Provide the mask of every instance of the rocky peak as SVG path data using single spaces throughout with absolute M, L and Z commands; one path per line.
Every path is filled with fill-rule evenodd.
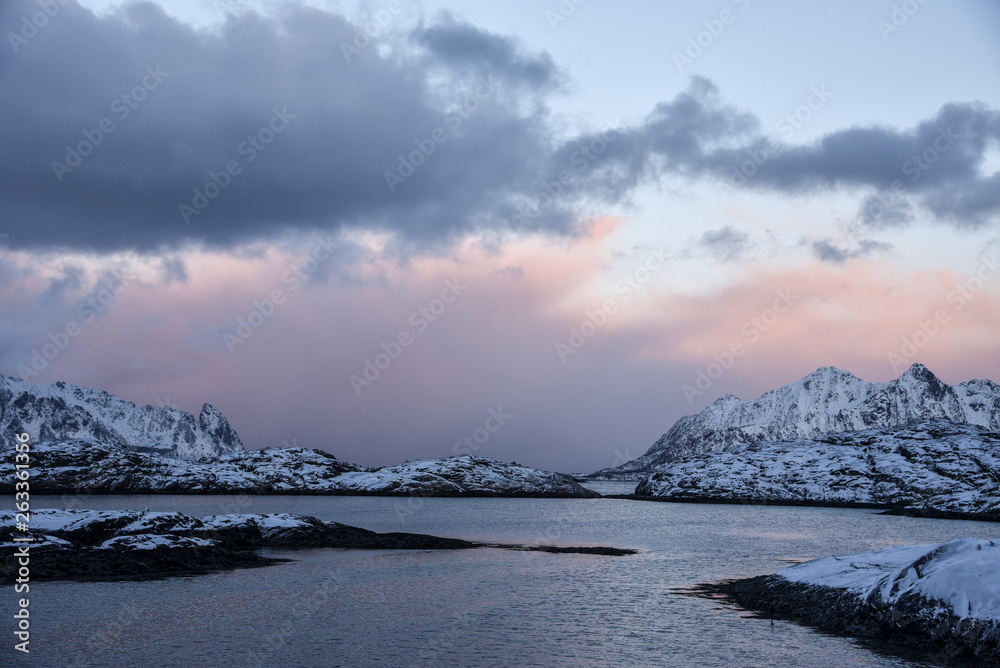
M 0 435 L 10 440 L 15 433 L 28 432 L 34 441 L 81 439 L 96 439 L 120 446 L 129 446 L 138 450 L 181 459 L 197 459 L 201 457 L 215 457 L 227 452 L 242 451 L 244 447 L 239 437 L 221 413 L 209 404 L 204 405 L 198 422 L 190 413 L 169 407 L 140 406 L 103 391 L 80 387 L 66 383 L 39 384 L 0 375 Z
M 753 401 L 742 401 L 727 394 L 697 414 L 683 417 L 642 456 L 619 467 L 599 471 L 594 476 L 635 478 L 671 461 L 702 452 L 737 451 L 754 443 L 816 437 L 831 433 L 894 427 L 918 420 L 938 418 L 1000 430 L 1000 387 L 988 380 L 973 380 L 954 386 L 947 385 L 922 364 L 915 363 L 894 381 L 870 382 L 832 366 L 823 367 L 792 383 L 765 393 Z

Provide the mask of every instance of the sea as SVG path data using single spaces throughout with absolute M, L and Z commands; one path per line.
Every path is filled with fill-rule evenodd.
M 484 549 L 445 551 L 264 550 L 264 554 L 291 560 L 268 567 L 154 579 L 31 583 L 31 655 L 13 651 L 13 621 L 6 615 L 8 648 L 0 652 L 0 664 L 35 666 L 278 667 L 301 666 L 797 666 L 907 666 L 960 665 L 938 654 L 894 651 L 781 620 L 771 620 L 687 592 L 696 584 L 771 573 L 790 564 L 822 556 L 869 551 L 895 545 L 945 542 L 960 537 L 1000 538 L 997 524 L 889 516 L 862 509 L 663 503 L 622 499 L 408 498 L 338 496 L 96 496 L 73 498 L 32 496 L 32 507 L 164 510 L 200 516 L 228 513 L 298 513 L 378 531 L 406 531 L 481 541 L 541 545 L 601 545 L 639 549 L 635 556 L 605 556 Z M 629 493 L 635 483 L 588 483 L 602 494 Z M 7 609 L 13 609 L 15 595 L 9 587 Z

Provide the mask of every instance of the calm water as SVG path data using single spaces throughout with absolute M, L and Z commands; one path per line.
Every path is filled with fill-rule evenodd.
M 447 499 L 332 497 L 97 496 L 75 502 L 76 507 L 176 510 L 199 516 L 224 512 L 297 512 L 381 531 L 409 531 L 492 541 L 637 547 L 644 552 L 628 558 L 484 550 L 403 552 L 322 550 L 268 551 L 269 555 L 292 557 L 297 561 L 268 568 L 138 582 L 77 583 L 59 582 L 31 585 L 31 657 L 19 657 L 5 646 L 0 663 L 40 666 L 406 666 L 415 665 L 592 666 L 933 666 L 931 657 L 900 657 L 877 653 L 849 639 L 826 636 L 793 624 L 753 619 L 710 601 L 683 596 L 671 591 L 701 582 L 773 572 L 792 560 L 875 549 L 891 545 L 944 541 L 963 536 L 998 537 L 995 524 L 880 516 L 864 510 L 654 503 L 617 500 Z M 34 507 L 65 507 L 67 499 L 32 497 Z M 631 491 L 628 485 L 604 484 L 600 492 Z

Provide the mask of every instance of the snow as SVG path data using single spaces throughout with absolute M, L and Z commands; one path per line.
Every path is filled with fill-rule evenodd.
M 37 549 L 45 547 L 53 547 L 61 549 L 71 547 L 72 544 L 68 541 L 54 536 L 33 534 L 31 543 L 27 543 L 32 549 Z M 15 550 L 23 547 L 27 544 L 23 542 L 6 541 L 8 542 L 0 542 L 0 548 Z
M 8 397 L 9 404 L 17 404 L 17 410 L 7 410 L 7 405 L 0 405 L 0 433 L 28 432 L 34 441 L 96 438 L 117 444 L 158 451 L 167 456 L 189 459 L 218 455 L 225 452 L 243 450 L 243 443 L 219 411 L 209 404 L 204 405 L 197 421 L 191 413 L 170 407 L 140 406 L 116 397 L 106 392 L 63 383 L 39 384 L 0 375 L 0 397 Z
M 897 379 L 885 382 L 869 382 L 834 367 L 823 367 L 799 380 L 766 393 L 752 401 L 742 401 L 731 395 L 722 397 L 699 413 L 680 418 L 644 455 L 621 466 L 597 472 L 596 477 L 634 477 L 649 473 L 665 463 L 703 452 L 738 451 L 754 443 L 783 441 L 799 438 L 817 438 L 828 433 L 897 427 L 916 420 L 943 418 L 958 423 L 976 425 L 995 430 L 1000 429 L 1000 387 L 988 380 L 972 380 L 953 386 L 946 385 L 920 364 L 914 364 Z
M 183 537 L 170 534 L 162 535 L 147 535 L 136 535 L 116 536 L 101 543 L 96 549 L 119 549 L 142 550 L 152 550 L 160 548 L 202 548 L 214 546 L 216 541 L 193 537 Z
M 287 529 L 316 527 L 323 524 L 314 518 L 286 513 L 264 514 L 230 514 L 197 518 L 177 512 L 160 512 L 133 510 L 112 510 L 44 509 L 32 512 L 29 525 L 33 548 L 47 546 L 70 550 L 81 544 L 97 549 L 150 550 L 162 547 L 204 547 L 216 545 L 216 540 L 200 537 L 222 529 L 257 528 L 266 537 Z M 0 526 L 11 526 L 14 521 L 14 511 L 0 511 Z M 6 542 L 0 545 L 13 547 L 18 543 Z
M 783 569 L 775 575 L 791 581 L 846 590 L 862 600 L 871 600 L 872 595 L 891 607 L 904 597 L 923 597 L 929 606 L 935 606 L 961 619 L 968 617 L 1000 621 L 1000 541 L 969 538 L 964 538 L 941 544 L 895 547 L 883 551 L 821 558 Z
M 142 533 L 146 531 L 183 530 L 193 528 L 199 524 L 198 520 L 177 512 L 64 509 L 38 509 L 31 512 L 28 526 L 31 531 L 54 532 L 74 532 L 98 524 L 125 523 L 114 530 L 119 533 L 128 534 Z M 14 511 L 0 511 L 0 526 L 14 524 Z
M 995 476 L 1000 467 L 1000 434 L 981 427 L 957 424 L 942 419 L 917 422 L 901 427 L 833 434 L 820 438 L 751 445 L 739 453 L 702 453 L 665 466 L 639 484 L 636 494 L 676 500 L 735 500 L 874 505 L 1000 516 L 1000 483 Z
M 435 493 L 440 494 L 516 494 L 588 496 L 588 491 L 566 476 L 483 457 L 466 456 L 437 460 L 426 460 L 378 469 L 370 469 L 338 460 L 326 452 L 304 448 L 274 448 L 258 451 L 245 451 L 192 462 L 163 457 L 92 439 L 39 443 L 33 447 L 32 490 L 65 492 L 74 489 L 85 495 L 91 490 L 115 493 L 149 493 L 202 492 L 207 493 L 286 492 L 381 494 Z M 0 486 L 13 487 L 14 463 L 10 461 L 0 472 Z
M 303 516 L 283 513 L 275 514 L 229 514 L 203 517 L 201 521 L 206 529 L 230 528 L 239 527 L 256 527 L 262 529 L 282 529 L 306 527 L 312 525 Z

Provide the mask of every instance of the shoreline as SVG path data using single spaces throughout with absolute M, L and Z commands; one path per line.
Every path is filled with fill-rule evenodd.
M 827 586 L 790 581 L 775 574 L 698 585 L 686 594 L 717 600 L 757 614 L 759 618 L 781 619 L 802 624 L 824 632 L 870 642 L 883 643 L 891 650 L 907 651 L 917 649 L 930 654 L 929 658 L 939 665 L 946 665 L 957 658 L 971 665 L 1000 665 L 1000 632 L 996 624 L 967 618 L 961 619 L 953 615 L 933 617 L 921 614 L 915 607 L 901 611 L 878 601 L 860 599 L 847 591 Z
M 816 500 L 783 499 L 779 500 L 723 497 L 656 497 L 631 494 L 603 495 L 604 498 L 664 503 L 696 504 L 740 505 L 802 507 L 837 508 L 878 510 L 877 514 L 930 519 L 959 520 L 987 522 L 1000 522 L 1000 513 L 969 513 L 894 505 L 863 502 Z
M 42 509 L 34 512 L 33 526 L 27 533 L 31 540 L 20 544 L 11 541 L 24 539 L 24 532 L 16 532 L 9 522 L 0 525 L 0 545 L 12 551 L 0 564 L 0 586 L 15 581 L 19 565 L 13 554 L 13 546 L 28 545 L 32 579 L 99 580 L 139 577 L 146 578 L 185 573 L 199 573 L 267 566 L 291 560 L 262 556 L 255 551 L 264 548 L 306 549 L 319 547 L 360 550 L 458 550 L 488 548 L 567 554 L 622 556 L 637 554 L 640 550 L 605 546 L 530 545 L 471 541 L 416 533 L 394 532 L 380 533 L 335 522 L 324 522 L 312 516 L 282 513 L 262 514 L 225 514 L 198 518 L 177 512 L 114 510 L 107 511 Z

